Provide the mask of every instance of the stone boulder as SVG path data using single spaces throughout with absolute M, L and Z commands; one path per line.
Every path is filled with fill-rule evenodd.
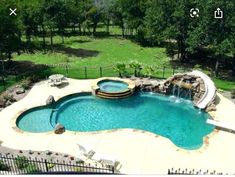
M 21 94 L 25 93 L 25 89 L 23 88 L 17 88 L 15 92 L 17 93 L 15 94 Z
M 207 112 L 216 111 L 217 110 L 216 105 L 212 104 L 211 105 L 207 107 L 205 111 Z
M 63 134 L 65 131 L 65 127 L 62 125 L 58 123 L 55 128 L 55 129 L 54 133 L 57 134 Z
M 53 96 L 51 94 L 46 101 L 46 105 L 49 105 L 55 103 L 55 100 Z
M 4 98 L 0 97 L 0 109 L 2 106 L 2 109 L 5 105 L 5 103 Z
M 10 100 L 6 100 L 8 101 L 5 103 L 5 106 L 9 106 L 13 104 L 12 103 Z

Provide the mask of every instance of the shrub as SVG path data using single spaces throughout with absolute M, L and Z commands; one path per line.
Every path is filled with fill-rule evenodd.
M 48 169 L 50 169 L 54 167 L 56 165 L 52 163 L 48 163 L 47 166 Z
M 35 74 L 31 75 L 28 79 L 29 79 L 30 83 L 34 83 L 38 82 L 43 79 L 45 79 L 45 77 L 44 73 L 40 73 L 36 75 Z
M 9 167 L 5 164 L 4 163 L 1 159 L 0 161 L 0 171 L 8 171 L 9 169 Z
M 137 61 L 131 61 L 131 63 L 129 65 L 130 68 L 134 69 L 134 74 L 135 76 L 139 76 L 140 74 L 141 69 L 142 71 L 142 65 L 141 67 L 142 64 Z
M 15 162 L 16 166 L 20 169 L 22 169 L 26 168 L 29 164 L 28 159 L 24 156 L 20 156 L 16 158 Z
M 154 71 L 154 70 L 153 66 L 149 66 L 149 65 L 145 67 L 144 70 L 144 75 L 150 77 L 153 75 Z
M 14 98 L 14 96 L 10 94 L 6 93 L 5 93 L 2 95 L 5 100 L 8 101 L 8 100 L 12 102 L 16 101 Z
M 39 167 L 35 164 L 28 164 L 25 169 L 27 173 L 36 173 L 40 172 L 40 171 Z
M 29 89 L 29 88 L 31 84 L 31 82 L 29 78 L 24 80 L 23 80 L 21 84 L 21 87 L 26 90 Z
M 75 170 L 77 172 L 83 172 L 82 168 L 80 167 L 76 167 Z
M 119 73 L 119 77 L 122 77 L 124 73 L 125 75 L 126 71 L 126 64 L 122 63 L 117 63 L 115 67 L 114 68 L 115 71 Z
M 200 72 L 201 68 L 201 65 L 197 64 L 192 68 L 195 70 L 199 70 Z

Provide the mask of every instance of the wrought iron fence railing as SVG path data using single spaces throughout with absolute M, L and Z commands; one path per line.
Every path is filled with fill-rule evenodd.
M 17 174 L 45 174 L 49 173 L 52 174 L 60 174 L 58 173 L 67 174 L 67 173 L 74 174 L 113 174 L 114 172 L 114 167 L 109 166 L 105 166 L 99 167 L 82 162 L 76 161 L 75 160 L 67 162 L 51 161 L 44 159 L 31 158 L 27 158 L 24 156 L 2 155 L 0 155 L 0 174 L 6 175 Z

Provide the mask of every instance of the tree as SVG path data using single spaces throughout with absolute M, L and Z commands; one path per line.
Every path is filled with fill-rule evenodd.
M 36 11 L 35 11 L 37 7 L 36 7 L 32 4 L 24 4 L 23 2 L 22 6 L 22 10 L 20 14 L 21 19 L 25 33 L 27 42 L 27 46 L 29 47 L 31 42 L 31 37 L 32 35 L 37 33 L 37 29 L 38 25 L 36 22 L 36 15 L 37 15 Z
M 95 4 L 96 7 L 98 8 L 100 12 L 102 17 L 101 17 L 103 21 L 106 26 L 106 33 L 109 34 L 109 29 L 110 23 L 112 19 L 113 15 L 113 7 L 115 3 L 115 0 L 94 0 Z
M 5 15 L 9 13 L 9 8 L 13 6 L 18 8 L 17 4 L 12 0 L 3 0 L 1 1 L 0 2 L 0 19 L 1 23 L 0 28 L 0 56 L 3 61 L 6 55 L 9 60 L 10 60 L 12 56 L 12 53 L 16 51 L 19 51 L 20 47 L 20 44 L 19 31 L 21 31 L 20 25 L 20 21 L 18 16 L 13 16 Z
M 91 21 L 93 30 L 92 32 L 95 37 L 96 30 L 98 23 L 99 22 L 101 18 L 101 14 L 100 9 L 97 8 L 99 7 L 93 6 L 92 6 L 87 13 L 87 16 L 90 21 Z

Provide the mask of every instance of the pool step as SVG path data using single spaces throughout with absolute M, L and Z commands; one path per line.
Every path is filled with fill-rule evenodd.
M 123 92 L 111 93 L 103 92 L 99 90 L 98 90 L 96 94 L 96 96 L 101 97 L 99 98 L 112 99 L 117 99 L 124 98 L 128 97 L 132 95 L 132 91 L 131 90 L 127 90 Z

